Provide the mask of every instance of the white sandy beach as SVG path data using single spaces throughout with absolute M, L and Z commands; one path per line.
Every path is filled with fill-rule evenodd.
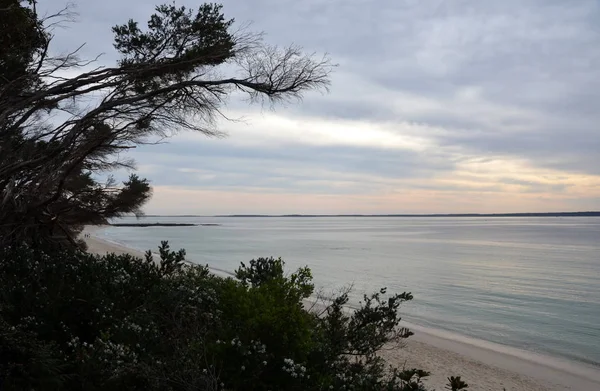
M 432 372 L 426 383 L 438 390 L 443 390 L 449 375 L 460 375 L 469 385 L 469 390 L 480 391 L 540 391 L 544 390 L 551 391 L 567 390 L 580 391 L 600 391 L 600 368 L 533 354 L 482 341 L 473 340 L 441 331 L 425 329 L 418 326 L 408 325 L 416 333 L 407 342 L 403 348 L 386 350 L 382 354 L 390 363 L 396 366 L 410 368 L 419 368 Z M 128 253 L 138 256 L 144 256 L 141 252 L 104 240 L 94 234 L 98 227 L 89 227 L 83 232 L 90 234 L 90 238 L 84 238 L 88 246 L 88 251 L 99 254 L 110 252 L 119 254 Z
M 142 252 L 117 244 L 118 243 L 109 242 L 98 237 L 94 234 L 103 227 L 95 226 L 87 226 L 81 234 L 88 247 L 88 252 L 103 255 L 107 253 L 114 253 L 119 255 L 124 254 L 131 254 L 135 256 L 144 257 L 144 255 Z M 85 234 L 89 234 L 91 237 L 84 237 Z

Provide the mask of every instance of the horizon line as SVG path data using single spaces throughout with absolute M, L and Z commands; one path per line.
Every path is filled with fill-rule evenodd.
M 150 214 L 140 217 L 244 217 L 248 218 L 255 217 L 562 217 L 560 216 L 568 217 L 585 216 L 583 217 L 600 216 L 600 211 L 577 211 L 575 212 L 532 212 L 510 213 L 443 213 L 421 214 L 228 214 L 212 215 L 190 214 Z

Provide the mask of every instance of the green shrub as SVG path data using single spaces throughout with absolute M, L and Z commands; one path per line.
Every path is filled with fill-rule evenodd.
M 366 298 L 361 308 L 352 313 L 346 312 L 347 294 L 334 298 L 320 314 L 305 310 L 303 303 L 313 292 L 312 275 L 307 267 L 286 276 L 282 259 L 260 258 L 236 270 L 236 279 L 213 276 L 206 267 L 184 264 L 185 252 L 172 252 L 164 241 L 159 249 L 160 262 L 155 262 L 149 252 L 144 260 L 128 255 L 97 256 L 81 252 L 54 251 L 46 252 L 26 247 L 0 249 L 0 358 L 0 388 L 4 390 L 42 389 L 97 390 L 133 389 L 160 390 L 424 390 L 420 380 L 428 374 L 417 369 L 403 370 L 389 368 L 377 354 L 382 345 L 409 337 L 410 331 L 398 327 L 398 308 L 405 301 L 413 299 L 410 293 L 386 296 L 384 290 Z

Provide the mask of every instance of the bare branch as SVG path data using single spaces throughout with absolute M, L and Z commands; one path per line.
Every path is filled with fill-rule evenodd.
M 116 26 L 116 47 L 124 56 L 116 66 L 87 69 L 100 59 L 83 60 L 78 57 L 83 45 L 64 55 L 52 55 L 52 30 L 75 19 L 71 4 L 57 12 L 34 21 L 31 28 L 44 29 L 36 46 L 22 48 L 30 59 L 15 77 L 0 77 L 0 220 L 46 222 L 52 226 L 58 221 L 68 228 L 68 224 L 80 226 L 93 215 L 91 207 L 85 206 L 86 213 L 77 217 L 78 205 L 95 205 L 99 219 L 118 215 L 124 211 L 137 211 L 150 195 L 149 184 L 135 177 L 117 190 L 100 186 L 89 175 L 121 168 L 133 168 L 133 162 L 122 159 L 121 153 L 141 145 L 158 143 L 181 130 L 199 132 L 210 137 L 223 137 L 224 133 L 216 129 L 216 117 L 231 120 L 222 109 L 230 94 L 236 91 L 245 92 L 251 102 L 274 103 L 300 99 L 305 92 L 314 89 L 327 90 L 333 65 L 327 56 L 303 53 L 300 47 L 280 48 L 263 44 L 261 34 L 247 32 L 247 24 L 232 32 L 231 23 L 219 14 L 219 6 L 207 5 L 199 15 L 169 6 L 161 11 L 166 22 L 154 24 L 147 33 L 134 25 Z M 133 195 L 130 201 L 123 195 L 126 191 Z M 176 18 L 179 23 L 170 23 L 170 18 Z M 12 231 L 8 235 L 13 238 L 16 234 Z

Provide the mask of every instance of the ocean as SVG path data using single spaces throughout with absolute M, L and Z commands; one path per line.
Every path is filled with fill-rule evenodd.
M 402 318 L 413 324 L 521 349 L 526 351 L 600 365 L 600 217 L 495 217 L 491 218 L 315 217 L 147 217 L 140 220 L 125 217 L 118 222 L 219 224 L 214 226 L 178 227 L 111 227 L 98 232 L 98 237 L 140 250 L 155 250 L 162 240 L 168 240 L 173 249 L 185 248 L 188 260 L 225 272 L 233 272 L 241 262 L 260 257 L 282 257 L 289 271 L 305 265 L 311 268 L 317 290 L 330 295 L 352 285 L 351 305 L 357 306 L 363 295 L 387 286 L 389 293 L 408 291 L 413 292 L 414 300 L 401 308 Z

